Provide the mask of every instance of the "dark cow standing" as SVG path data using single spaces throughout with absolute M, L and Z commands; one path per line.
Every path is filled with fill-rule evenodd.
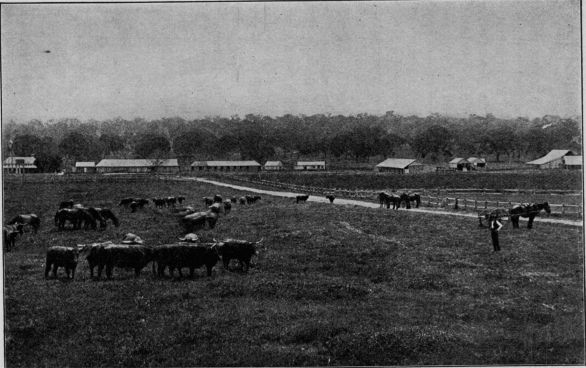
M 296 198 L 296 203 L 302 202 L 306 202 L 308 200 L 309 196 L 310 195 L 297 195 Z
M 207 197 L 203 197 L 204 203 L 206 207 L 207 207 L 211 206 L 214 202 L 213 198 Z
M 169 244 L 159 246 L 154 249 L 154 260 L 157 265 L 157 273 L 159 277 L 163 277 L 165 268 L 169 268 L 169 273 L 172 278 L 174 275 L 174 270 L 177 269 L 180 277 L 182 276 L 181 268 L 189 268 L 190 277 L 194 277 L 194 269 L 205 266 L 207 271 L 207 275 L 211 277 L 213 268 L 218 260 L 218 252 L 214 243 L 201 243 L 197 244 L 181 243 Z
M 176 203 L 177 202 L 175 197 L 168 197 L 165 199 L 167 207 L 174 207 Z
M 230 197 L 230 202 L 233 203 L 237 203 L 238 199 L 237 197 L 232 197 L 231 199 Z
M 73 229 L 76 230 L 81 229 L 83 225 L 86 230 L 90 228 L 97 229 L 97 224 L 96 219 L 92 213 L 88 209 L 76 208 L 71 209 L 62 209 L 57 212 L 55 216 L 55 224 L 58 228 L 58 230 L 64 230 L 66 222 L 69 221 L 73 225 Z
M 48 278 L 51 267 L 52 265 L 53 269 L 53 277 L 56 278 L 57 276 L 57 271 L 59 267 L 64 267 L 68 279 L 71 273 L 71 279 L 74 279 L 75 271 L 78 261 L 78 257 L 79 253 L 77 248 L 60 246 L 54 246 L 49 248 L 48 248 L 46 257 L 45 278 Z
M 179 202 L 180 206 L 185 199 L 187 199 L 183 196 L 179 196 L 177 197 L 176 198 L 178 204 Z
M 74 202 L 73 200 L 67 200 L 69 201 L 64 201 L 60 203 L 59 208 L 59 209 L 68 208 L 73 208 Z
M 16 224 L 14 225 L 8 225 L 3 228 L 3 240 L 4 248 L 6 252 L 10 252 L 16 244 L 16 239 L 18 234 L 22 234 L 22 230 L 23 224 Z
M 244 197 L 240 197 L 239 199 L 239 203 L 242 205 L 246 204 L 247 202 L 247 198 L 243 196 Z
M 255 196 L 246 195 L 245 197 L 247 204 L 251 204 L 256 203 L 259 199 L 260 201 L 261 197 L 257 195 Z
M 223 199 L 219 194 L 216 194 L 213 199 L 214 203 L 222 203 Z
M 80 253 L 83 255 L 86 255 L 86 259 L 88 263 L 88 266 L 90 270 L 90 277 L 94 278 L 94 269 L 99 263 L 99 254 L 98 256 L 99 249 L 114 244 L 110 241 L 106 242 L 89 244 L 84 245 Z
M 164 207 L 166 204 L 166 200 L 162 198 L 152 198 L 153 204 L 154 202 L 155 207 L 160 208 Z
M 217 246 L 218 251 L 221 256 L 224 267 L 229 270 L 229 264 L 232 259 L 237 259 L 240 263 L 240 267 L 243 272 L 247 272 L 250 266 L 251 257 L 257 254 L 256 246 L 262 242 L 262 238 L 259 242 L 250 242 L 245 240 L 233 239 L 227 239 L 218 243 Z
M 146 199 L 137 199 L 130 203 L 131 212 L 135 213 L 137 209 L 140 208 L 142 209 L 144 206 L 148 204 L 148 200 Z
M 225 200 L 224 203 L 224 212 L 226 215 L 230 213 L 232 206 L 232 204 L 230 200 Z
M 221 212 L 223 207 L 222 208 L 222 204 L 218 202 L 217 202 L 209 206 L 209 210 L 217 214 Z
M 333 203 L 335 199 L 335 196 L 330 194 L 331 195 L 326 195 L 325 198 L 328 199 L 330 203 Z
M 106 267 L 106 275 L 109 280 L 112 276 L 114 267 L 123 268 L 134 268 L 135 276 L 138 277 L 141 271 L 153 258 L 153 249 L 149 247 L 142 245 L 113 244 L 102 247 L 97 247 L 95 254 L 95 258 L 98 268 L 98 280 L 101 276 L 102 270 Z
M 131 203 L 135 201 L 135 199 L 133 198 L 125 198 L 120 201 L 119 206 L 121 206 L 128 207 Z

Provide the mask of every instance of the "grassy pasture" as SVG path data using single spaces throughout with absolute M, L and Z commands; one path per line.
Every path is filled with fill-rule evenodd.
M 582 190 L 582 172 L 565 170 L 542 170 L 526 172 L 513 171 L 509 172 L 479 172 L 427 173 L 402 175 L 389 173 L 363 172 L 349 172 L 345 171 L 335 172 L 262 172 L 260 176 L 264 180 L 278 181 L 291 184 L 330 188 L 351 189 L 370 189 L 377 190 L 387 188 L 424 188 L 428 189 L 443 188 L 483 188 L 495 190 L 509 189 L 576 190 Z M 260 175 L 256 174 L 242 174 L 243 176 L 258 179 Z
M 201 268 L 195 279 L 154 279 L 148 266 L 138 279 L 129 271 L 115 269 L 113 281 L 91 281 L 85 260 L 80 262 L 75 282 L 43 279 L 45 249 L 49 246 L 115 240 L 127 232 L 134 232 L 153 245 L 174 241 L 183 233 L 175 218 L 166 211 L 148 209 L 132 214 L 115 206 L 122 197 L 185 195 L 188 203 L 203 208 L 200 197 L 218 193 L 227 197 L 244 193 L 193 182 L 166 182 L 119 183 L 105 187 L 97 183 L 63 185 L 4 182 L 4 217 L 23 212 L 37 212 L 44 222 L 38 235 L 27 233 L 17 242 L 16 251 L 4 255 L 6 366 L 222 366 L 498 364 L 584 364 L 584 321 L 583 316 L 584 256 L 582 228 L 537 223 L 533 230 L 513 230 L 508 223 L 500 233 L 502 252 L 494 255 L 487 230 L 477 228 L 477 220 L 312 203 L 297 205 L 291 200 L 269 197 L 252 206 L 235 205 L 231 214 L 221 217 L 215 230 L 202 232 L 205 239 L 232 237 L 255 240 L 265 237 L 264 246 L 248 274 L 230 273 L 217 266 L 209 279 Z M 71 198 L 81 203 L 115 208 L 122 226 L 101 231 L 56 231 L 52 220 L 59 201 Z

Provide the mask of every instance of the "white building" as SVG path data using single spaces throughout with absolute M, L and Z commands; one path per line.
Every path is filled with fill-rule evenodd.
M 317 170 L 326 170 L 326 165 L 325 161 L 298 161 L 294 167 L 295 170 L 316 171 Z

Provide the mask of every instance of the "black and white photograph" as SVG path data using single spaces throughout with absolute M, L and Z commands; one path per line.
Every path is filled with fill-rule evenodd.
M 580 0 L 391 0 L 379 1 L 0 2 L 2 212 L 2 367 L 137 367 L 464 366 L 585 366 L 585 255 L 584 226 L 582 4 Z

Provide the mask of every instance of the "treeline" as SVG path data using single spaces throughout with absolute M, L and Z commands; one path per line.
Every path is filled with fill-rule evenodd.
M 328 159 L 334 158 L 363 162 L 376 157 L 413 157 L 429 163 L 443 162 L 455 156 L 462 157 L 474 156 L 489 157 L 492 161 L 532 159 L 540 156 L 555 148 L 581 151 L 581 117 L 567 118 L 548 116 L 531 120 L 524 118 L 500 119 L 490 114 L 484 117 L 475 115 L 464 118 L 456 118 L 433 114 L 426 117 L 402 116 L 391 111 L 381 116 L 362 114 L 348 116 L 336 115 L 287 115 L 276 117 L 249 114 L 244 117 L 211 117 L 193 120 L 178 118 L 167 118 L 149 121 L 138 118 L 133 120 L 115 119 L 105 121 L 68 119 L 45 121 L 34 120 L 21 124 L 11 121 L 2 125 L 2 157 L 7 157 L 11 151 L 18 156 L 35 156 L 40 171 L 51 172 L 74 165 L 75 161 L 98 161 L 104 158 L 177 158 L 184 164 L 194 160 L 225 159 L 257 160 L 262 163 L 267 160 L 295 160 L 301 158 Z

